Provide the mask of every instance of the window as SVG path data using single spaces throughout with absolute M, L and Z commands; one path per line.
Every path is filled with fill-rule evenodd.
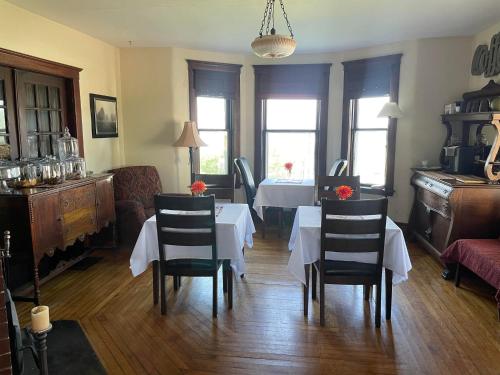
M 300 64 L 296 65 L 255 65 L 255 148 L 254 176 L 258 183 L 265 178 L 281 178 L 289 176 L 284 167 L 285 162 L 293 162 L 292 178 L 301 179 L 314 179 L 317 174 L 325 174 L 326 166 L 326 145 L 328 96 L 330 64 Z
M 377 117 L 384 104 L 390 100 L 388 96 L 354 99 L 352 104 L 354 107 L 356 121 L 353 122 L 353 141 L 352 164 L 353 175 L 359 175 L 361 184 L 375 186 L 384 186 L 386 178 L 387 145 L 388 123 L 388 119 Z
M 341 156 L 349 160 L 349 171 L 351 175 L 359 175 L 364 190 L 375 190 L 387 195 L 393 195 L 395 147 L 397 119 L 378 118 L 378 114 L 386 102 L 398 100 L 399 72 L 401 55 L 392 55 L 377 58 L 344 62 L 344 91 L 342 145 Z
M 231 104 L 230 100 L 222 98 L 197 96 L 197 123 L 200 136 L 207 145 L 199 150 L 200 170 L 200 174 L 229 174 L 230 164 L 228 138 L 230 138 L 230 129 L 231 123 L 228 117 Z
M 272 178 L 284 177 L 287 173 L 283 166 L 287 162 L 292 162 L 294 166 L 292 170 L 292 177 L 300 179 L 314 179 L 316 167 L 316 146 L 318 133 L 317 120 L 318 101 L 313 99 L 267 99 L 265 105 L 266 117 L 265 115 L 266 160 L 265 177 Z
M 190 112 L 191 120 L 196 122 L 201 138 L 207 145 L 194 152 L 194 172 L 204 174 L 233 174 L 233 159 L 239 155 L 239 93 L 240 65 L 216 63 L 188 60 L 190 88 Z

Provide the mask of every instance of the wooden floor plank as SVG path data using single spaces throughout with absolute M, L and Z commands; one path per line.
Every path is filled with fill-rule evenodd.
M 362 288 L 354 286 L 327 286 L 326 291 L 326 327 L 319 327 L 319 304 L 310 300 L 309 317 L 303 318 L 302 285 L 288 273 L 286 267 L 289 256 L 286 239 L 280 240 L 272 233 L 264 241 L 256 234 L 254 249 L 246 249 L 247 272 L 244 279 L 234 278 L 234 306 L 232 311 L 227 310 L 227 298 L 219 287 L 219 318 L 211 319 L 211 278 L 184 279 L 180 290 L 174 293 L 171 278 L 167 281 L 168 311 L 165 317 L 152 302 L 152 279 L 150 270 L 136 278 L 131 277 L 129 266 L 130 251 L 126 249 L 99 250 L 94 253 L 104 259 L 84 271 L 69 270 L 42 286 L 42 302 L 50 306 L 52 319 L 73 319 L 79 321 L 107 371 L 111 374 L 391 374 L 439 374 L 443 373 L 476 374 L 499 374 L 500 352 L 500 325 L 496 319 L 496 308 L 491 289 L 475 277 L 465 275 L 460 289 L 440 277 L 441 266 L 415 244 L 409 244 L 413 266 L 409 281 L 394 287 L 392 322 L 383 321 L 379 331 L 374 324 L 374 299 L 364 303 Z M 31 305 L 27 303 L 16 303 L 22 324 L 27 324 Z

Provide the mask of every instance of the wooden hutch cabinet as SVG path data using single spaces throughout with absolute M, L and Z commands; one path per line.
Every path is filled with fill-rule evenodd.
M 18 190 L 11 193 L 0 193 L 0 227 L 10 229 L 12 238 L 12 257 L 9 261 L 9 286 L 13 289 L 23 286 L 32 279 L 34 287 L 34 301 L 38 304 L 40 296 L 40 285 L 39 264 L 44 256 L 52 257 L 57 250 L 63 250 L 72 245 L 78 240 L 84 240 L 86 236 L 96 233 L 115 221 L 113 180 L 111 174 L 103 174 L 79 180 L 72 180 L 51 188 L 44 187 Z M 68 266 L 74 262 L 63 262 L 56 271 Z
M 81 117 L 79 78 L 80 68 L 70 66 L 18 53 L 0 48 L 0 147 L 1 151 L 8 149 L 13 160 L 20 157 L 34 157 L 57 154 L 56 139 L 62 135 L 65 127 L 69 128 L 71 135 L 78 139 L 80 154 L 84 156 L 82 123 Z
M 54 275 L 73 264 L 88 253 L 87 238 L 115 221 L 113 178 L 112 174 L 101 174 L 77 180 L 70 180 L 58 185 L 49 185 L 0 193 L 0 231 L 10 230 L 12 234 L 11 258 L 8 262 L 8 287 L 13 290 L 33 283 L 34 297 L 17 297 L 17 299 L 39 302 L 41 277 Z M 80 101 L 79 74 L 81 69 L 0 48 L 0 158 L 9 157 L 14 160 L 20 158 L 35 158 L 58 154 L 57 139 L 61 137 L 66 126 L 78 142 L 80 156 L 84 158 L 84 151 Z
M 438 259 L 443 251 L 457 239 L 470 238 L 498 238 L 500 234 L 500 163 L 498 156 L 500 145 L 500 112 L 489 111 L 491 99 L 500 96 L 500 86 L 491 81 L 486 87 L 478 91 L 464 94 L 464 100 L 460 113 L 442 115 L 442 121 L 447 129 L 447 137 L 443 146 L 449 146 L 453 135 L 460 141 L 455 147 L 462 148 L 469 153 L 473 151 L 475 155 L 468 155 L 469 161 L 456 160 L 455 166 L 459 165 L 458 171 L 435 171 L 415 170 L 411 182 L 415 190 L 415 197 L 409 223 L 410 232 L 420 244 Z M 492 145 L 478 144 L 484 127 L 489 127 L 493 129 L 495 137 Z M 446 156 L 443 150 L 441 157 L 441 164 L 446 167 Z M 473 174 L 459 174 L 462 167 L 467 170 Z M 450 271 L 446 268 L 442 275 L 447 278 L 450 276 Z

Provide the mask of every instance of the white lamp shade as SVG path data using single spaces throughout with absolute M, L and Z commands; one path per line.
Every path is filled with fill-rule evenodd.
M 251 46 L 255 54 L 260 57 L 265 58 L 269 58 L 273 59 L 278 58 L 283 58 L 291 55 L 295 51 L 296 45 L 296 41 L 292 37 L 281 35 L 276 34 L 274 35 L 266 35 L 257 37 L 252 43 Z
M 174 144 L 175 147 L 192 147 L 196 148 L 204 146 L 207 146 L 205 142 L 200 138 L 195 121 L 186 121 L 181 135 L 177 141 Z
M 386 103 L 385 103 L 380 112 L 378 115 L 379 118 L 384 117 L 396 118 L 401 118 L 403 115 L 403 113 L 396 102 L 388 102 Z

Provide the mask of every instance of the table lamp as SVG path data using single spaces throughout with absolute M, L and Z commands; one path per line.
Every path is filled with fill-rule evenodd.
M 193 167 L 193 148 L 199 148 L 197 147 L 207 146 L 205 142 L 200 138 L 195 121 L 186 121 L 181 135 L 178 140 L 174 143 L 174 147 L 189 147 L 190 178 L 192 183 L 194 174 Z
M 397 119 L 402 117 L 403 113 L 396 102 L 386 102 L 379 113 L 377 117 L 381 118 L 382 117 L 387 117 Z

